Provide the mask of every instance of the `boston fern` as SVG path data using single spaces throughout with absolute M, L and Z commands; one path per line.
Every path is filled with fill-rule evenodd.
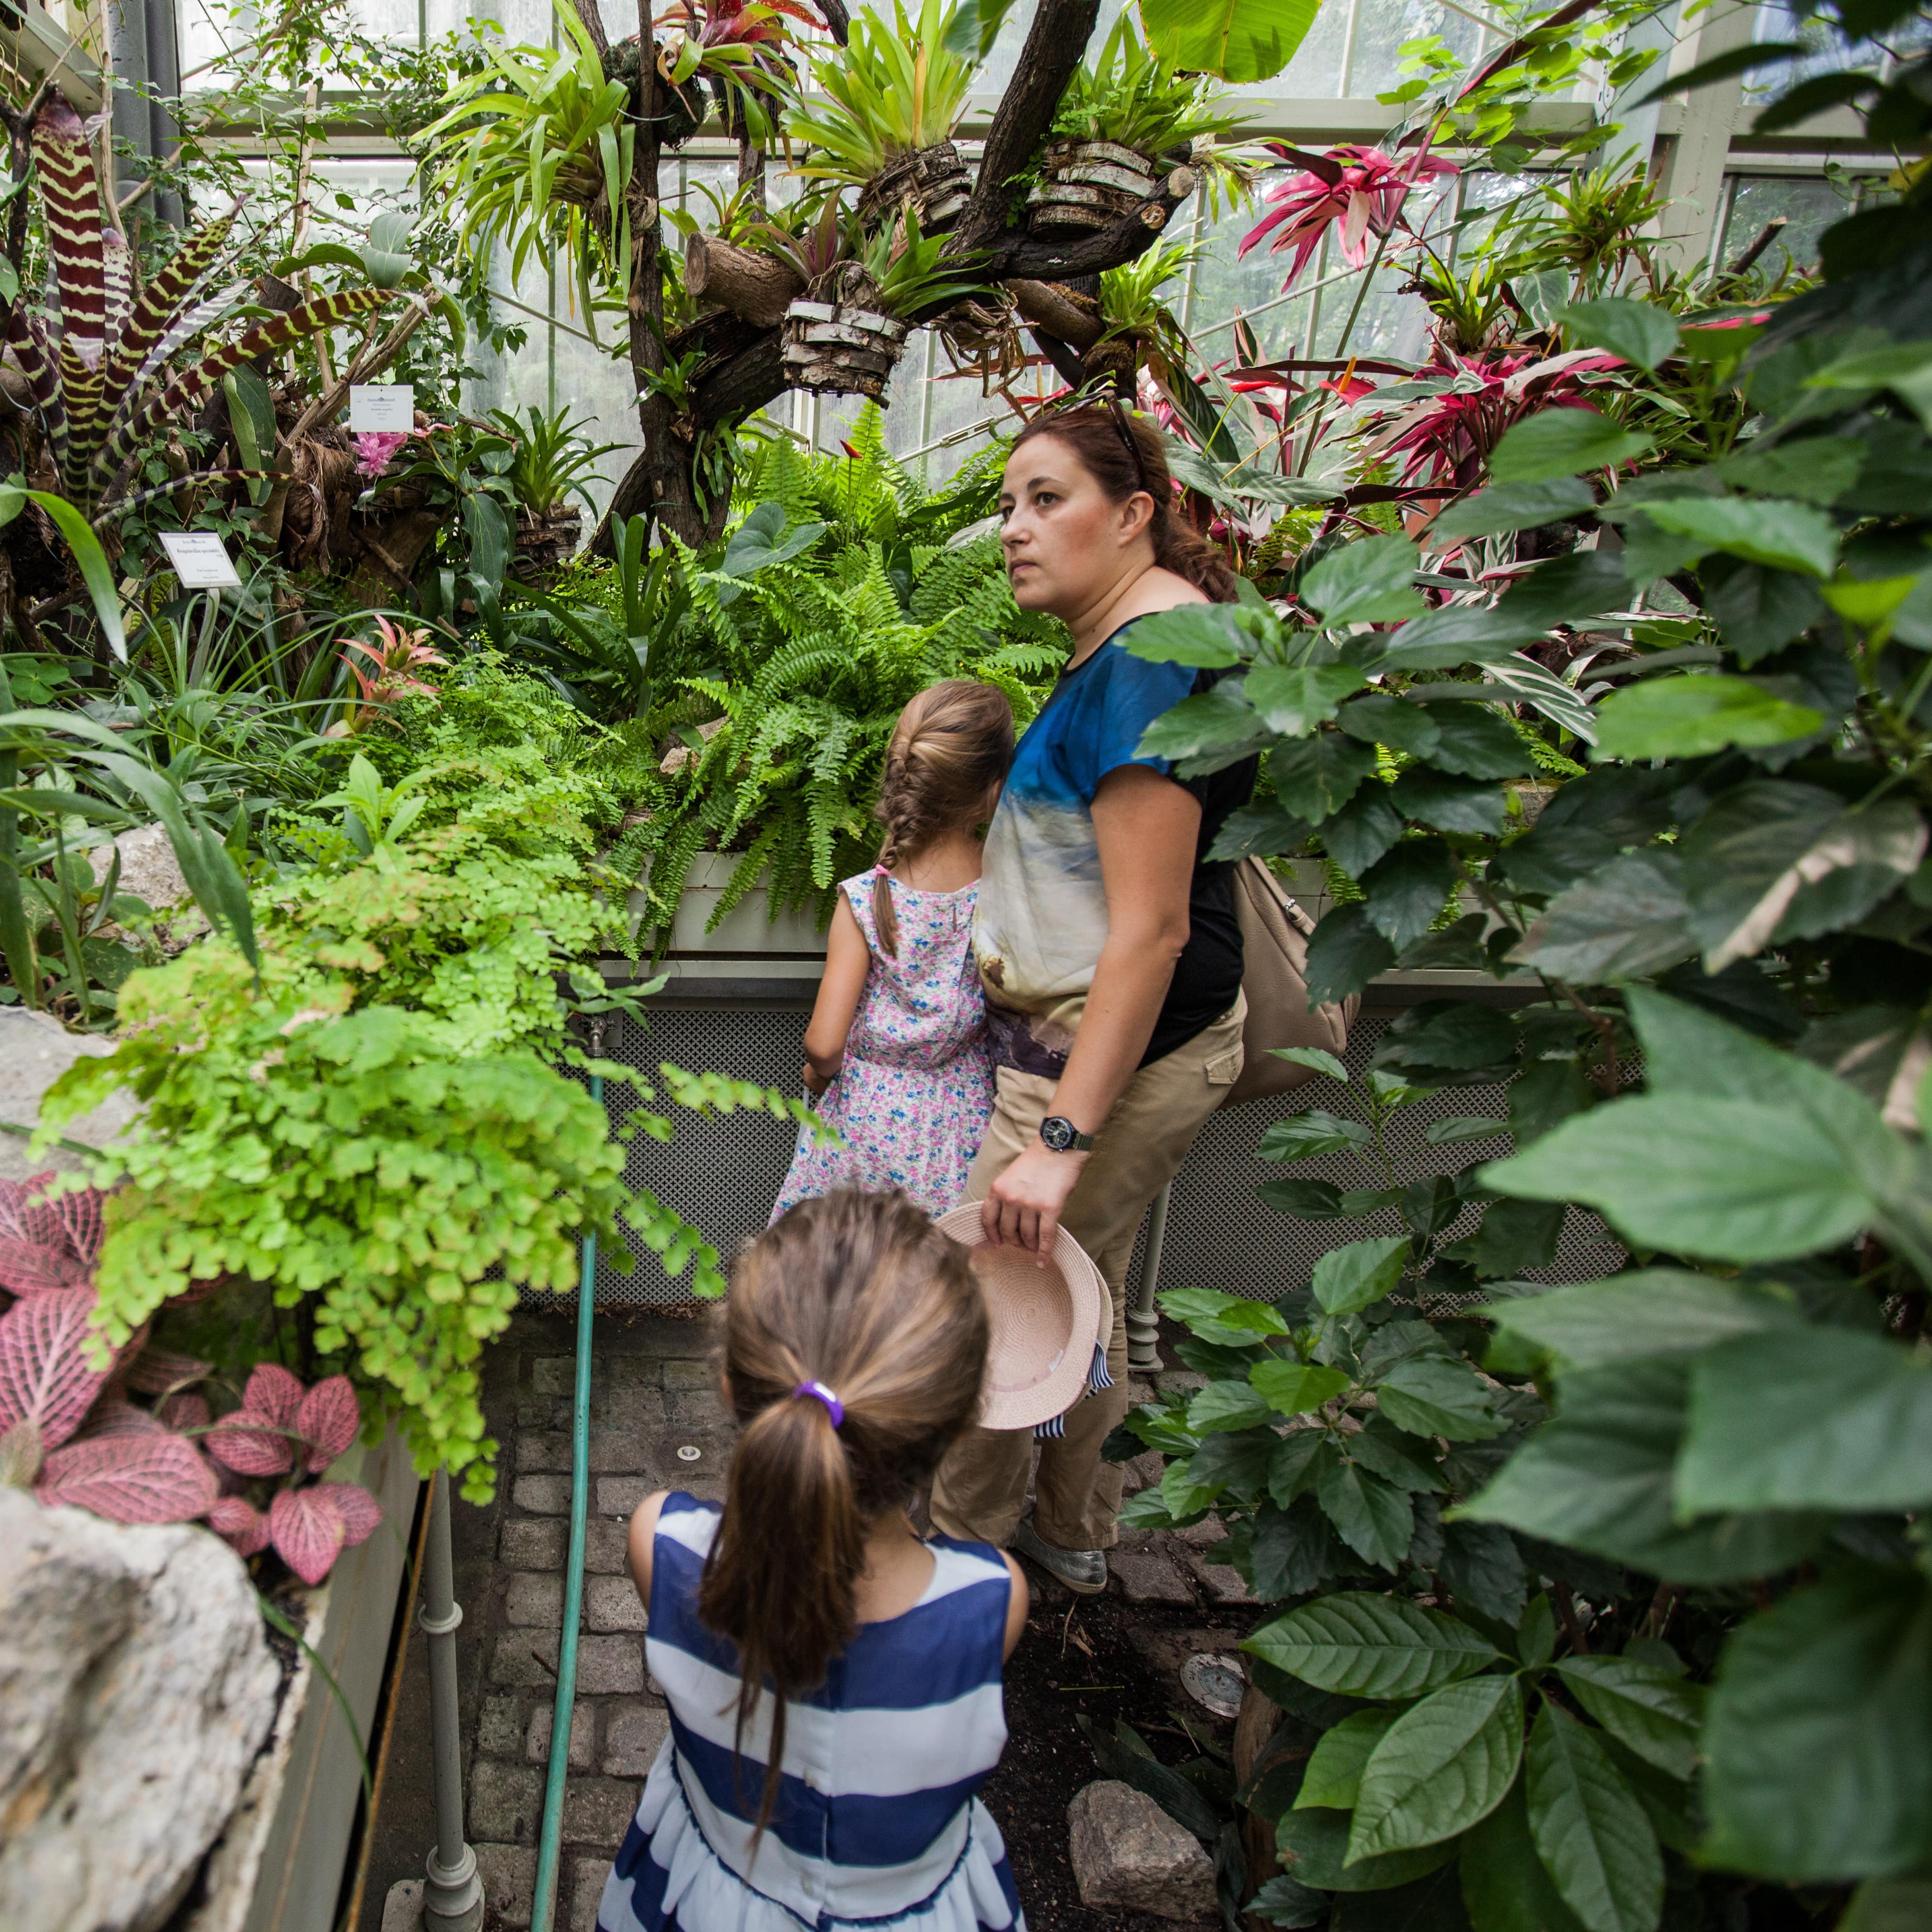
M 1258 1684 L 1282 1707 L 1281 1744 L 1245 1795 L 1275 1826 L 1284 1870 L 1256 1907 L 1283 1925 L 1369 1923 L 1348 1900 L 1383 1892 L 1382 1922 L 1639 1932 L 1690 1922 L 1878 1928 L 1932 1918 L 1932 1584 L 1923 1517 L 1932 1500 L 1932 1394 L 1924 1316 L 1932 1283 L 1932 550 L 1928 550 L 1932 250 L 1921 185 L 1827 232 L 1823 286 L 1786 302 L 1680 315 L 1622 295 L 1579 302 L 1558 317 L 1570 346 L 1621 358 L 1588 408 L 1546 408 L 1508 430 L 1484 480 L 1422 534 L 1342 543 L 1298 568 L 1279 604 L 1176 612 L 1137 626 L 1129 649 L 1234 672 L 1154 725 L 1146 741 L 1196 772 L 1263 753 L 1275 796 L 1230 822 L 1223 853 L 1320 851 L 1360 894 L 1322 921 L 1308 955 L 1312 997 L 1336 999 L 1395 965 L 1490 975 L 1492 1003 L 1438 998 L 1406 1012 L 1377 1042 L 1374 1072 L 1418 1088 L 1508 1084 L 1513 1155 L 1448 1184 L 1484 1216 L 1412 1292 L 1460 1297 L 1443 1345 L 1480 1360 L 1493 1408 L 1549 1419 L 1473 1444 L 1440 1425 L 1425 1462 L 1451 1484 L 1434 1556 L 1382 1496 L 1382 1577 L 1361 1588 L 1372 1512 L 1335 1576 L 1250 1639 Z M 1340 1458 L 1370 1466 L 1371 1436 L 1409 1426 L 1381 1387 L 1365 1426 L 1366 1340 L 1316 1424 L 1260 1418 L 1269 1379 L 1324 1367 L 1318 1334 L 1371 1244 L 1354 1244 L 1274 1307 L 1214 1320 L 1274 1336 L 1228 1447 L 1189 1403 L 1160 1503 L 1231 1508 L 1258 1586 L 1300 1582 L 1263 1527 L 1300 1497 L 1291 1466 L 1318 1426 Z M 1534 1279 L 1570 1208 L 1594 1209 L 1626 1246 L 1628 1265 L 1581 1285 Z M 1278 1206 L 1315 1219 L 1407 1204 L 1292 1178 L 1269 1184 Z M 1277 1156 L 1373 1140 L 1373 1120 L 1277 1129 Z M 1858 76 L 1850 91 L 1923 120 L 1918 65 L 1889 92 Z M 1554 791 L 1529 785 L 1552 748 L 1589 765 Z M 1467 602 L 1426 607 L 1452 566 L 1467 572 Z M 1458 1538 L 1479 1532 L 1496 1561 L 1460 1567 Z M 1695 424 L 1661 458 L 1648 424 Z M 1527 530 L 1550 533 L 1526 570 L 1514 547 Z M 1238 1390 L 1240 1351 L 1208 1372 Z
M 627 856 L 645 860 L 651 922 L 667 926 L 694 856 L 705 848 L 740 854 L 713 923 L 764 879 L 772 909 L 808 903 L 828 915 L 836 882 L 871 862 L 878 836 L 870 816 L 886 745 L 900 710 L 924 686 L 950 675 L 981 677 L 1005 689 L 1024 724 L 1065 654 L 1056 625 L 1015 607 L 993 536 L 957 539 L 991 513 L 1002 451 L 990 449 L 940 491 L 927 493 L 885 452 L 876 409 L 854 429 L 851 458 L 809 455 L 776 438 L 740 468 L 740 495 L 758 504 L 721 550 L 707 557 L 679 547 L 680 578 L 689 610 L 680 629 L 652 648 L 653 729 L 668 730 L 674 750 Z

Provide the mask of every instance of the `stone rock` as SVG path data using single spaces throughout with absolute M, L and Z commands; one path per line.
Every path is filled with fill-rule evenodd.
M 115 1042 L 103 1037 L 72 1034 L 46 1015 L 16 1007 L 0 1008 L 0 1120 L 29 1128 L 38 1125 L 41 1100 L 47 1088 L 81 1057 L 103 1057 L 114 1051 Z M 140 1104 L 124 1090 L 58 1130 L 64 1137 L 94 1148 L 105 1148 L 121 1137 L 138 1117 Z M 83 1157 L 57 1145 L 38 1157 L 29 1154 L 28 1140 L 16 1134 L 0 1131 L 0 1179 L 19 1181 L 44 1170 L 78 1171 L 84 1164 Z
M 585 1846 L 614 1855 L 619 1849 L 638 1806 L 640 1793 L 635 1782 L 599 1778 L 572 1779 L 566 1788 L 562 1829 L 563 1840 L 569 1845 Z
M 669 1714 L 662 1705 L 640 1701 L 616 1707 L 607 1723 L 603 1769 L 607 1776 L 641 1779 L 648 1774 L 669 1732 Z
M 531 1924 L 537 1858 L 536 1850 L 517 1844 L 478 1843 L 473 1846 L 489 1914 L 504 1932 L 520 1932 Z
M 1070 1859 L 1082 1903 L 1091 1909 L 1124 1908 L 1180 1922 L 1210 1918 L 1216 1911 L 1214 1865 L 1198 1840 L 1148 1796 L 1121 1781 L 1102 1779 L 1077 1792 L 1068 1810 Z
M 611 1861 L 602 1858 L 574 1861 L 570 1922 L 572 1932 L 594 1932 L 602 1896 L 611 1868 Z
M 568 1762 L 571 1770 L 589 1769 L 593 1760 L 596 1707 L 580 1699 L 573 1706 Z M 547 1768 L 554 1724 L 554 1705 L 541 1705 L 531 1713 L 524 1739 L 524 1755 L 530 1762 Z
M 596 1575 L 584 1578 L 584 1608 L 586 1624 L 591 1630 L 599 1632 L 644 1631 L 647 1626 L 646 1608 L 628 1576 Z
M 1196 1600 L 1194 1592 L 1177 1567 L 1166 1557 L 1151 1550 L 1136 1551 L 1116 1548 L 1108 1552 L 1109 1569 L 1119 1579 L 1128 1601 L 1136 1604 L 1166 1603 L 1192 1605 Z
M 191 892 L 164 827 L 157 822 L 119 834 L 110 845 L 97 846 L 87 855 L 96 883 L 105 879 L 112 850 L 118 850 L 122 864 L 116 890 L 140 898 L 153 911 L 163 914 L 191 897 Z
M 122 1527 L 74 1509 L 44 1510 L 23 1492 L 0 1488 L 0 1926 L 23 1932 L 152 1932 L 168 1919 L 236 1806 L 275 1714 L 281 1672 L 267 1645 L 256 1596 L 239 1558 L 214 1534 L 190 1525 Z
M 505 1606 L 506 1621 L 512 1628 L 560 1628 L 562 1622 L 564 1578 L 556 1574 L 520 1572 L 509 1576 Z

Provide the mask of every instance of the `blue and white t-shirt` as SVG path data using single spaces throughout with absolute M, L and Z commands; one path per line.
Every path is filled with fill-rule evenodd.
M 1188 696 L 1209 687 L 1222 674 L 1134 658 L 1120 643 L 1126 626 L 1062 676 L 1046 705 L 1023 735 L 986 840 L 973 935 L 997 1063 L 1057 1078 L 1075 1038 L 1108 929 L 1107 906 L 1090 808 L 1100 783 L 1110 772 L 1132 764 L 1168 774 L 1169 761 L 1137 752 L 1147 726 Z M 1250 796 L 1258 761 L 1250 759 L 1204 778 L 1179 782 L 1202 803 L 1202 820 L 1190 896 L 1190 933 L 1142 1063 L 1151 1062 L 1185 1043 L 1232 1006 L 1241 983 L 1242 953 L 1229 866 L 1202 860 L 1226 818 Z

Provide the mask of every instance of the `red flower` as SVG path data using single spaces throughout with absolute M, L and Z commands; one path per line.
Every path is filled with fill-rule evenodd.
M 1277 142 L 1268 144 L 1285 158 L 1304 162 L 1306 170 L 1271 189 L 1266 198 L 1273 210 L 1242 239 L 1238 252 L 1243 256 L 1274 230 L 1270 252 L 1296 250 L 1283 289 L 1292 286 L 1318 248 L 1330 222 L 1341 223 L 1340 251 L 1348 266 L 1360 268 L 1367 261 L 1370 236 L 1385 237 L 1394 232 L 1409 190 L 1418 180 L 1458 173 L 1457 167 L 1419 150 L 1399 164 L 1380 148 L 1341 146 L 1318 158 Z

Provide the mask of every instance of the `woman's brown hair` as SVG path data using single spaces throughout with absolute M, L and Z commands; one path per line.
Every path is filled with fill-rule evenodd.
M 1149 424 L 1120 409 L 1084 405 L 1036 416 L 1015 439 L 1014 448 L 1042 437 L 1053 437 L 1066 444 L 1110 500 L 1122 504 L 1143 490 L 1153 498 L 1154 514 L 1150 527 L 1156 563 L 1201 590 L 1212 602 L 1236 602 L 1235 573 L 1222 552 L 1181 521 L 1172 508 L 1174 488 L 1161 439 Z
M 740 1430 L 722 1522 L 702 1574 L 699 1618 L 737 1646 L 740 1666 L 736 1741 L 767 1685 L 775 1700 L 758 1828 L 762 1834 L 776 1802 L 784 1749 L 787 1700 L 814 1688 L 857 1630 L 856 1594 L 869 1526 L 885 1513 L 907 1506 L 978 1412 L 988 1342 L 989 1317 L 963 1249 L 902 1196 L 840 1191 L 800 1203 L 746 1248 L 736 1267 L 726 1312 L 723 1365 Z M 842 1416 L 818 1397 L 796 1392 L 814 1382 L 835 1396 Z
M 1010 701 L 998 687 L 970 679 L 940 681 L 916 695 L 902 711 L 887 751 L 879 802 L 873 814 L 886 827 L 878 863 L 888 869 L 974 812 L 1004 778 L 1014 754 L 1015 729 Z M 888 880 L 881 872 L 873 880 L 872 904 L 880 945 L 889 955 L 897 956 L 898 928 Z

